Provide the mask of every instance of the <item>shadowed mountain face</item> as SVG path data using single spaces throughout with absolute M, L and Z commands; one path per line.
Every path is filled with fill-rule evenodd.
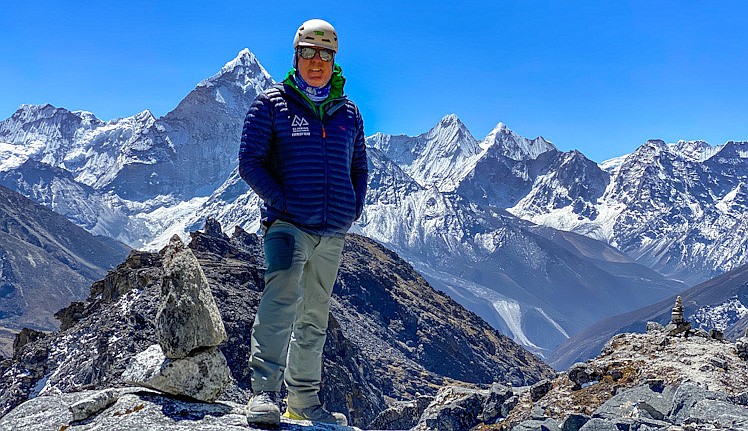
M 736 339 L 743 336 L 748 324 L 748 264 L 681 292 L 685 311 L 684 315 L 694 328 L 715 329 L 724 332 L 727 338 Z M 672 309 L 676 296 L 672 296 L 659 302 L 631 312 L 610 317 L 599 322 L 572 337 L 561 345 L 548 359 L 555 368 L 561 370 L 567 368 L 575 362 L 596 356 L 604 344 L 616 334 L 627 332 L 643 332 L 649 320 L 665 325 L 670 321 Z
M 416 393 L 434 393 L 439 386 L 454 380 L 483 384 L 500 381 L 522 386 L 554 375 L 549 367 L 445 295 L 435 291 L 406 263 L 390 251 L 365 237 L 349 235 L 331 307 L 331 320 L 324 352 L 323 388 L 321 396 L 329 408 L 346 412 L 356 425 L 366 426 L 385 405 L 385 398 L 405 399 L 414 397 Z M 154 321 L 159 300 L 162 271 L 161 254 L 133 251 L 124 263 L 92 286 L 89 298 L 84 303 L 75 303 L 58 314 L 62 322 L 61 331 L 23 346 L 16 359 L 3 365 L 0 401 L 4 412 L 30 397 L 59 389 L 65 392 L 82 388 L 102 388 L 121 384 L 120 375 L 132 357 L 155 342 Z M 231 238 L 224 235 L 217 224 L 209 223 L 206 233 L 193 233 L 190 247 L 198 258 L 208 280 L 224 321 L 229 340 L 221 346 L 236 382 L 221 398 L 246 403 L 250 379 L 248 365 L 250 330 L 263 285 L 261 239 L 238 228 Z
M 0 327 L 16 330 L 26 327 L 48 331 L 57 328 L 58 323 L 53 317 L 54 313 L 71 302 L 85 298 L 90 284 L 101 277 L 125 257 L 128 247 L 104 237 L 95 237 L 58 214 L 0 185 Z M 0 337 L 8 338 L 7 329 Z

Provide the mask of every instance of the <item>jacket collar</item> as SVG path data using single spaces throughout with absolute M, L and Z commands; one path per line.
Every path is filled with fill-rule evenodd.
M 347 98 L 344 93 L 344 87 L 346 80 L 342 73 L 342 68 L 336 63 L 334 65 L 330 83 L 330 93 L 328 97 L 318 105 L 311 101 L 298 87 L 293 77 L 296 72 L 295 68 L 292 68 L 278 87 L 281 91 L 290 96 L 307 105 L 318 117 L 322 118 L 324 114 L 330 115 L 343 105 Z

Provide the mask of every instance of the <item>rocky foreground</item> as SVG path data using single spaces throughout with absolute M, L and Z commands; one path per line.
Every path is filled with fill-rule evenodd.
M 720 339 L 719 334 L 689 329 L 674 336 L 672 327 L 650 325 L 646 334 L 620 334 L 610 340 L 599 357 L 574 366 L 553 380 L 543 380 L 531 386 L 512 387 L 497 383 L 482 387 L 450 386 L 442 388 L 436 395 L 422 395 L 410 401 L 397 401 L 374 420 L 367 429 L 394 430 L 557 431 L 748 431 L 748 338 L 744 336 L 735 343 Z M 207 403 L 184 400 L 155 391 L 133 387 L 66 393 L 56 391 L 30 400 L 0 419 L 0 431 L 21 430 L 166 430 L 250 430 L 244 418 L 244 405 L 230 401 Z M 320 429 L 344 431 L 352 428 L 312 424 L 307 422 L 284 421 L 280 428 L 293 431 Z
M 371 430 L 628 431 L 748 431 L 748 336 L 728 342 L 719 331 L 694 330 L 684 316 L 683 303 L 678 297 L 667 327 L 650 321 L 645 334 L 619 334 L 611 339 L 597 358 L 578 364 L 556 377 L 545 365 L 443 295 L 436 292 L 393 253 L 362 237 L 350 236 L 332 306 L 332 318 L 325 351 L 323 402 L 331 409 L 345 412 L 355 426 Z M 14 358 L 0 362 L 0 404 L 4 409 L 0 430 L 68 431 L 79 430 L 248 430 L 243 410 L 249 395 L 246 340 L 261 289 L 260 241 L 240 230 L 231 238 L 222 234 L 218 225 L 209 223 L 204 233 L 194 233 L 188 249 L 177 238 L 161 253 L 134 252 L 118 269 L 93 286 L 89 299 L 60 311 L 61 332 L 49 335 L 24 330 L 16 339 Z M 320 429 L 343 430 L 351 428 L 287 421 L 281 425 L 284 430 Z
M 693 330 L 686 323 L 663 326 L 651 323 L 646 334 L 619 334 L 610 340 L 599 357 L 573 366 L 553 380 L 545 380 L 528 387 L 515 388 L 497 385 L 483 391 L 454 387 L 443 389 L 435 398 L 420 402 L 423 409 L 417 410 L 415 402 L 394 407 L 381 415 L 375 423 L 389 429 L 441 430 L 512 431 L 665 431 L 748 430 L 748 337 L 742 337 L 736 343 L 724 340 L 716 331 Z
M 262 239 L 238 229 L 231 238 L 223 234 L 217 223 L 209 221 L 204 232 L 194 232 L 188 248 L 178 252 L 171 246 L 159 253 L 135 251 L 118 268 L 93 285 L 88 299 L 60 311 L 61 330 L 49 335 L 26 330 L 18 338 L 13 358 L 0 361 L 0 416 L 0 424 L 18 430 L 17 421 L 36 408 L 37 423 L 41 424 L 49 403 L 64 407 L 89 397 L 115 403 L 80 420 L 96 422 L 122 410 L 115 410 L 120 399 L 107 392 L 89 392 L 132 387 L 133 383 L 160 391 L 161 395 L 148 395 L 155 405 L 168 406 L 185 397 L 208 402 L 189 404 L 193 429 L 203 426 L 202 419 L 216 416 L 212 400 L 225 406 L 242 405 L 249 399 L 249 333 L 262 289 Z M 442 293 L 436 291 L 406 263 L 395 254 L 369 239 L 351 234 L 347 242 L 331 306 L 331 316 L 324 356 L 322 399 L 329 409 L 346 413 L 351 424 L 368 429 L 374 420 L 396 400 L 407 400 L 421 395 L 434 396 L 441 387 L 452 384 L 480 387 L 496 382 L 524 386 L 556 374 L 545 364 Z M 179 302 L 167 299 L 174 290 L 194 291 L 195 299 L 210 291 L 212 297 L 198 321 L 208 322 L 219 312 L 223 325 L 189 323 L 190 319 L 180 317 Z M 200 336 L 200 342 L 190 345 L 169 345 L 182 337 L 164 322 L 180 322 L 186 327 L 224 326 L 222 330 Z M 164 320 L 164 302 L 172 303 L 171 317 Z M 190 378 L 192 369 L 199 369 L 198 377 L 208 375 L 208 379 Z M 65 420 L 59 413 L 49 412 L 54 421 Z M 74 429 L 82 423 L 75 420 L 64 423 Z M 178 422 L 153 429 L 172 429 Z M 138 411 L 148 411 L 148 403 Z

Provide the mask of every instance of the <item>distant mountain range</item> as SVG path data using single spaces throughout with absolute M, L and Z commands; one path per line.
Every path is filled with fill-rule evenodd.
M 71 222 L 64 217 L 0 185 L 0 329 L 0 353 L 10 357 L 13 334 L 24 327 L 42 331 L 50 331 L 57 328 L 59 322 L 52 316 L 62 307 L 87 296 L 90 284 L 101 277 L 127 255 L 129 248 L 106 237 L 94 236 Z
M 707 331 L 713 329 L 722 331 L 727 339 L 733 340 L 742 337 L 748 327 L 748 290 L 748 264 L 740 267 L 679 293 L 682 298 L 684 307 L 684 316 L 691 324 L 693 328 L 701 328 Z M 598 355 L 604 344 L 617 333 L 636 332 L 643 333 L 646 329 L 646 323 L 652 321 L 665 325 L 670 322 L 672 309 L 675 302 L 675 295 L 651 305 L 626 313 L 610 317 L 590 326 L 567 340 L 547 358 L 550 364 L 559 369 L 566 369 L 575 362 L 584 360 Z
M 563 341 L 599 319 L 638 308 L 671 296 L 681 289 L 746 263 L 746 180 L 748 173 L 746 143 L 733 142 L 714 148 L 705 143 L 649 141 L 630 155 L 599 165 L 577 151 L 562 152 L 542 137 L 531 140 L 517 135 L 501 123 L 482 140 L 475 139 L 456 115 L 448 115 L 430 130 L 416 137 L 378 134 L 367 137 L 371 173 L 365 211 L 354 231 L 375 239 L 409 260 L 431 283 L 534 352 L 547 354 Z M 236 174 L 236 159 L 242 120 L 255 95 L 274 82 L 250 51 L 244 50 L 212 77 L 201 82 L 172 112 L 158 119 L 146 111 L 132 117 L 103 122 L 90 113 L 46 106 L 22 106 L 14 115 L 0 123 L 0 182 L 56 211 L 95 234 L 106 235 L 138 248 L 159 248 L 174 232 L 182 235 L 201 226 L 207 217 L 214 216 L 229 230 L 238 225 L 252 233 L 259 229 L 259 199 Z

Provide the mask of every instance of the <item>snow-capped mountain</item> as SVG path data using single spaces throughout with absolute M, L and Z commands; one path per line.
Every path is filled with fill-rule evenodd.
M 650 303 L 673 293 L 683 287 L 638 264 L 608 245 L 579 235 L 536 226 L 521 220 L 502 210 L 474 204 L 458 194 L 441 192 L 435 186 L 422 186 L 379 149 L 373 147 L 368 149 L 370 178 L 364 214 L 353 230 L 385 244 L 405 258 L 435 286 L 532 351 L 543 354 L 576 332 L 604 317 Z M 198 226 L 206 217 L 215 216 L 227 227 L 238 225 L 251 232 L 259 230 L 259 199 L 238 176 L 236 170 L 184 226 Z
M 50 106 L 25 105 L 9 118 L 0 123 L 0 176 L 4 185 L 49 206 L 93 233 L 106 235 L 137 247 L 146 245 L 191 213 L 222 183 L 235 167 L 243 119 L 249 106 L 259 92 L 272 85 L 273 81 L 251 52 L 245 49 L 213 76 L 199 83 L 173 111 L 157 120 L 148 110 L 133 116 L 104 122 L 88 112 L 67 110 Z
M 608 181 L 603 170 L 588 166 L 587 181 L 595 192 L 587 195 L 587 191 L 552 187 L 548 193 L 538 193 L 545 181 L 537 181 L 531 192 L 509 211 L 518 216 L 540 224 L 581 233 L 606 241 L 639 261 L 665 274 L 693 284 L 748 262 L 748 229 L 746 185 L 748 181 L 748 143 L 729 142 L 721 147 L 713 147 L 702 141 L 682 141 L 675 144 L 667 144 L 660 140 L 650 140 L 629 155 L 603 164 L 610 176 Z
M 415 137 L 400 135 L 395 136 L 377 133 L 367 139 L 367 147 L 381 150 L 386 157 L 393 161 L 422 186 L 434 186 L 441 191 L 447 192 L 454 191 L 460 179 L 467 173 L 475 159 L 481 151 L 478 143 L 465 126 L 456 115 L 450 114 L 441 119 L 439 123 L 427 132 Z
M 540 137 L 530 140 L 517 135 L 509 129 L 503 123 L 499 123 L 479 145 L 483 150 L 473 162 L 468 172 L 460 178 L 457 192 L 476 203 L 504 208 L 511 207 L 531 191 L 536 178 L 540 175 L 546 173 L 553 161 L 560 153 L 553 145 Z
M 669 281 L 631 259 L 688 281 L 725 269 L 745 259 L 746 150 L 736 142 L 715 149 L 702 142 L 683 142 L 672 145 L 653 140 L 632 154 L 600 167 L 576 151 L 561 152 L 542 137 L 527 140 L 501 123 L 478 142 L 455 115 L 448 115 L 430 130 L 416 137 L 376 134 L 368 138 L 371 174 L 364 216 L 353 230 L 378 240 L 404 256 L 435 285 L 448 292 L 498 328 L 540 353 L 599 318 L 641 306 L 671 293 L 683 285 Z M 172 112 L 158 119 L 146 111 L 132 117 L 105 122 L 86 112 L 73 112 L 49 106 L 25 106 L 0 125 L 0 182 L 56 210 L 94 233 L 107 235 L 137 247 L 158 248 L 174 233 L 183 235 L 201 225 L 207 216 L 215 216 L 228 231 L 239 225 L 252 233 L 259 229 L 259 199 L 236 174 L 236 157 L 244 114 L 258 92 L 272 84 L 272 79 L 247 49 L 213 76 L 201 82 Z

